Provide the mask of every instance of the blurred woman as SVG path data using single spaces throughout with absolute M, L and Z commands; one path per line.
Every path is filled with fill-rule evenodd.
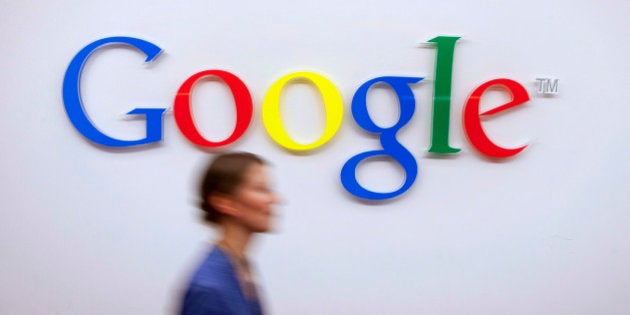
M 204 212 L 206 220 L 216 224 L 221 229 L 220 238 L 194 273 L 183 299 L 181 314 L 219 314 L 223 315 L 233 314 L 244 315 L 263 314 L 260 297 L 252 276 L 252 272 L 247 256 L 248 246 L 254 234 L 270 231 L 273 208 L 278 199 L 270 187 L 268 170 L 265 162 L 259 157 L 250 153 L 226 153 L 218 156 L 212 161 L 203 178 L 200 188 L 201 208 Z

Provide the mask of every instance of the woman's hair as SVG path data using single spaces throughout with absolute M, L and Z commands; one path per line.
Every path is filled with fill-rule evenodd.
M 212 161 L 208 167 L 202 179 L 200 186 L 200 195 L 201 199 L 200 204 L 201 210 L 204 211 L 204 220 L 217 224 L 222 214 L 214 208 L 208 201 L 208 197 L 216 193 L 232 195 L 237 187 L 243 182 L 246 171 L 253 164 L 257 164 L 266 165 L 265 161 L 255 154 L 244 152 L 235 152 L 217 155 Z

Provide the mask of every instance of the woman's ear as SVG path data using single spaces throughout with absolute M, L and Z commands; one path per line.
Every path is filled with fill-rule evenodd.
M 230 216 L 238 216 L 238 210 L 235 206 L 234 200 L 230 195 L 221 193 L 214 193 L 207 197 L 207 201 L 214 209 L 223 214 Z

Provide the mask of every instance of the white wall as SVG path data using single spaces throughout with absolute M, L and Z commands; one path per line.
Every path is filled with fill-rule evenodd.
M 302 3 L 295 1 L 232 2 L 224 1 L 113 1 L 93 2 L 64 1 L 2 2 L 0 64 L 3 81 L 0 90 L 1 199 L 0 258 L 0 314 L 171 314 L 186 277 L 214 236 L 200 221 L 194 204 L 197 173 L 212 153 L 193 147 L 179 132 L 170 113 L 165 120 L 164 142 L 156 147 L 123 151 L 109 150 L 90 144 L 73 128 L 64 111 L 61 95 L 62 77 L 71 59 L 82 47 L 95 40 L 112 35 L 135 36 L 162 46 L 165 54 L 151 67 L 143 67 L 141 54 L 129 49 L 108 49 L 94 55 L 83 72 L 83 98 L 96 124 L 117 138 L 142 136 L 143 122 L 123 119 L 124 112 L 137 107 L 171 107 L 178 86 L 194 72 L 215 68 L 231 70 L 247 83 L 254 97 L 255 117 L 245 136 L 228 149 L 254 151 L 273 161 L 277 189 L 283 196 L 275 234 L 260 236 L 253 254 L 261 273 L 271 314 L 630 314 L 630 250 L 628 115 L 629 2 L 625 1 L 369 1 L 363 2 L 321 1 Z M 414 87 L 417 103 L 415 116 L 398 137 L 419 161 L 420 172 L 414 186 L 401 197 L 386 203 L 361 203 L 346 193 L 339 181 L 340 168 L 350 156 L 379 147 L 376 139 L 356 126 L 349 111 L 354 90 L 366 80 L 383 75 L 424 76 L 428 79 Z M 344 121 L 334 140 L 312 154 L 297 155 L 280 148 L 266 135 L 259 108 L 266 90 L 278 77 L 301 68 L 325 74 L 341 90 L 346 108 Z M 494 140 L 507 146 L 529 143 L 528 149 L 509 161 L 498 163 L 480 157 L 466 139 L 461 126 L 462 104 L 476 85 L 503 76 L 525 84 L 533 100 L 521 108 L 484 124 Z M 456 47 L 452 99 L 451 144 L 463 150 L 451 159 L 428 156 L 435 51 L 417 45 L 439 35 L 463 35 Z M 218 140 L 230 132 L 233 111 L 226 88 L 216 83 L 200 84 L 194 96 L 196 116 L 205 134 Z M 324 127 L 316 91 L 298 83 L 288 92 L 285 107 L 288 127 L 297 139 L 310 140 Z M 383 161 L 365 165 L 360 175 L 366 186 L 391 190 L 403 180 L 400 169 Z M 371 111 L 383 125 L 397 120 L 394 95 L 383 89 L 370 94 Z M 559 78 L 559 95 L 545 98 L 536 93 L 535 77 Z

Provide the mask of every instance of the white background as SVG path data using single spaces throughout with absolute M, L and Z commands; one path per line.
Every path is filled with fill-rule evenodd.
M 163 141 L 158 146 L 118 151 L 91 144 L 74 129 L 64 110 L 61 93 L 63 75 L 72 57 L 87 43 L 109 36 L 133 36 L 152 42 L 165 50 L 153 65 L 143 65 L 143 55 L 132 49 L 104 49 L 94 54 L 83 70 L 82 89 L 87 111 L 96 125 L 112 137 L 131 139 L 143 137 L 143 120 L 127 120 L 123 114 L 136 107 L 171 107 L 179 85 L 192 74 L 205 69 L 228 69 L 248 85 L 254 99 L 254 118 L 245 136 L 226 149 L 258 152 L 274 164 L 275 186 L 285 201 L 277 210 L 276 233 L 258 237 L 252 250 L 265 290 L 267 310 L 276 314 L 630 314 L 630 250 L 628 115 L 629 2 L 625 1 L 363 1 L 251 1 L 0 1 L 0 70 L 4 80 L 0 87 L 1 206 L 0 213 L 0 314 L 173 314 L 187 277 L 216 234 L 201 222 L 195 204 L 198 173 L 215 151 L 202 150 L 189 143 L 178 130 L 171 113 L 165 116 Z M 364 203 L 346 193 L 338 178 L 342 166 L 352 155 L 379 148 L 378 139 L 360 129 L 351 118 L 350 103 L 355 90 L 365 81 L 381 75 L 425 76 L 414 88 L 417 112 L 398 137 L 413 154 L 419 163 L 418 179 L 404 195 L 384 203 Z M 293 154 L 270 140 L 261 121 L 260 107 L 267 88 L 284 74 L 306 69 L 326 75 L 338 88 L 344 99 L 345 117 L 335 139 L 310 154 Z M 528 143 L 527 149 L 509 161 L 495 162 L 476 153 L 461 128 L 462 106 L 471 91 L 486 80 L 507 77 L 526 85 L 532 101 L 484 123 L 487 133 L 498 143 L 511 148 Z M 463 150 L 450 158 L 429 155 L 435 50 L 419 45 L 438 35 L 463 35 L 456 46 L 453 79 L 450 144 Z M 193 109 L 200 129 L 209 139 L 220 140 L 231 132 L 235 114 L 227 88 L 214 80 L 196 86 Z M 287 130 L 299 141 L 313 141 L 324 128 L 322 107 L 317 91 L 307 84 L 292 84 L 282 100 Z M 395 189 L 405 179 L 401 168 L 384 160 L 362 165 L 358 176 L 366 186 L 384 191 Z M 371 115 L 383 126 L 396 123 L 398 112 L 394 93 L 375 88 L 368 98 Z M 548 98 L 536 93 L 536 77 L 559 78 L 559 94 Z M 484 104 L 489 108 L 509 99 L 504 93 L 490 93 Z

